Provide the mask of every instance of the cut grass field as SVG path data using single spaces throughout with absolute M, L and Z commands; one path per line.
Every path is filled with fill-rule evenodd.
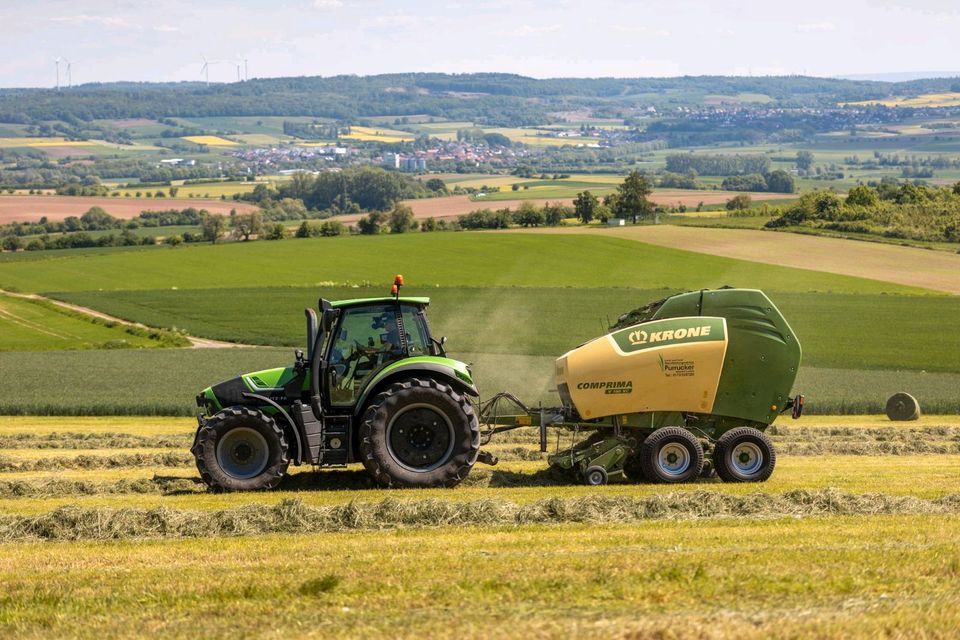
M 258 628 L 313 637 L 387 636 L 400 638 L 563 637 L 626 637 L 726 638 L 927 636 L 948 638 L 958 626 L 956 577 L 959 561 L 954 543 L 960 524 L 955 516 L 878 516 L 707 522 L 629 525 L 532 525 L 516 527 L 420 529 L 387 536 L 379 532 L 354 532 L 300 536 L 281 535 L 228 539 L 213 545 L 204 540 L 98 543 L 16 544 L 0 563 L 6 595 L 0 607 L 0 628 L 12 635 L 187 637 L 234 637 Z
M 269 628 L 277 637 L 294 633 L 320 637 L 570 637 L 648 636 L 682 638 L 950 636 L 958 624 L 960 557 L 955 540 L 960 531 L 960 474 L 957 455 L 780 456 L 774 477 L 761 485 L 729 485 L 712 479 L 674 488 L 637 483 L 592 488 L 545 477 L 542 459 L 476 468 L 465 484 L 451 490 L 391 491 L 373 488 L 359 469 L 294 473 L 280 491 L 254 494 L 204 493 L 187 455 L 179 465 L 57 468 L 0 472 L 0 575 L 0 633 L 5 637 L 67 636 L 74 637 L 226 637 Z M 111 456 L 118 461 L 165 450 L 120 448 L 124 437 L 188 439 L 195 425 L 190 419 L 51 418 L 0 418 L 0 437 L 120 438 Z M 918 424 L 896 426 L 871 416 L 786 421 L 799 437 L 823 442 L 878 430 L 878 424 L 935 438 L 960 428 L 957 419 L 926 418 Z M 19 448 L 2 450 L 0 460 L 49 460 L 90 452 Z M 508 445 L 519 445 L 529 434 L 510 434 Z

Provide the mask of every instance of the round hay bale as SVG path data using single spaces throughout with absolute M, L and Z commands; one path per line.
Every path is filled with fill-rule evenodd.
M 891 421 L 910 421 L 919 419 L 920 415 L 920 407 L 918 401 L 908 393 L 900 392 L 891 396 L 886 403 L 886 414 Z

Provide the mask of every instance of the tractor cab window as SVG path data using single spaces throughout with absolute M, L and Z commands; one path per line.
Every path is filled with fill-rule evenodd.
M 352 405 L 372 375 L 382 367 L 406 356 L 400 338 L 395 304 L 386 304 L 347 308 L 332 343 L 329 355 L 329 383 L 331 403 L 335 405 Z M 428 354 L 428 336 L 422 314 L 414 306 L 402 305 L 401 309 L 409 354 L 413 356 Z

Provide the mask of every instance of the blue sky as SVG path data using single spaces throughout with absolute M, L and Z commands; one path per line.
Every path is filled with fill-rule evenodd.
M 952 0 L 809 0 L 799 3 L 761 1 L 719 2 L 680 0 L 644 2 L 491 0 L 431 2 L 364 0 L 231 0 L 157 0 L 148 3 L 123 0 L 0 0 L 0 86 L 53 86 L 55 79 L 54 57 L 71 59 L 73 82 L 129 80 L 164 81 L 200 80 L 201 57 L 222 61 L 210 67 L 210 81 L 236 80 L 235 60 L 247 58 L 250 77 L 386 73 L 403 71 L 510 72 L 537 77 L 586 76 L 662 76 L 708 74 L 802 74 L 826 76 L 889 72 L 957 70 L 960 1 Z

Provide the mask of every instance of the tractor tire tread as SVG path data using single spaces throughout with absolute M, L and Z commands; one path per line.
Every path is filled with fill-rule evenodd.
M 476 462 L 480 447 L 480 432 L 478 420 L 472 404 L 469 399 L 451 386 L 433 379 L 409 378 L 392 384 L 374 397 L 365 411 L 360 427 L 360 444 L 359 451 L 361 460 L 368 472 L 377 484 L 385 488 L 436 487 L 454 487 L 465 479 Z M 465 456 L 462 452 L 454 469 L 447 470 L 441 478 L 434 478 L 422 483 L 408 481 L 392 476 L 385 468 L 378 456 L 373 437 L 374 432 L 377 428 L 378 415 L 399 395 L 414 389 L 428 389 L 448 396 L 458 407 L 469 424 L 469 446 Z
M 241 490 L 267 490 L 275 488 L 285 476 L 289 460 L 289 445 L 284 431 L 273 418 L 256 409 L 240 406 L 231 406 L 223 409 L 210 418 L 199 430 L 191 451 L 195 457 L 197 468 L 205 484 L 214 492 L 225 492 Z M 214 450 L 217 436 L 217 427 L 225 422 L 235 420 L 256 420 L 262 423 L 276 439 L 279 445 L 279 460 L 268 466 L 258 479 L 258 486 L 243 489 L 224 483 L 212 470 L 211 464 L 217 465 L 215 453 L 212 461 L 207 460 L 206 443 L 212 442 Z

